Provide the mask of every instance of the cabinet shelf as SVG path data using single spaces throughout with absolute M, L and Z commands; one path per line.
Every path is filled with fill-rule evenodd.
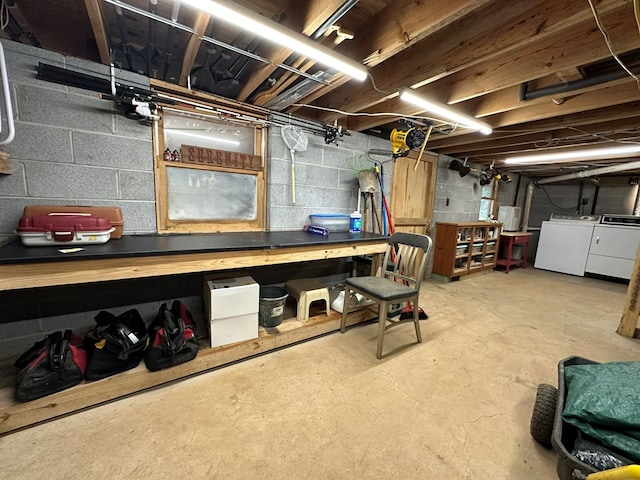
M 502 224 L 490 222 L 464 222 L 460 223 L 438 222 L 436 226 L 436 238 L 434 252 L 434 260 L 432 272 L 449 280 L 470 274 L 484 271 L 488 272 L 492 270 L 496 263 L 497 251 Z M 465 251 L 461 251 L 464 247 Z

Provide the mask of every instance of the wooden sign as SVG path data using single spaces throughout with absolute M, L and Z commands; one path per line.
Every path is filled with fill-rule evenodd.
M 181 145 L 181 159 L 183 163 L 202 165 L 217 167 L 225 167 L 245 170 L 258 171 L 262 170 L 262 160 L 260 156 L 201 147 L 186 145 Z

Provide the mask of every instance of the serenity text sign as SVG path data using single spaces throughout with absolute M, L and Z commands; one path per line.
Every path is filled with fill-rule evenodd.
M 261 160 L 261 156 L 219 150 L 187 145 L 181 145 L 181 155 L 183 163 L 233 168 L 256 171 L 262 169 Z

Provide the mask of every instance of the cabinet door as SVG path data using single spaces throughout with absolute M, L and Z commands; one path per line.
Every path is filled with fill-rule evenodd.
M 640 239 L 640 228 L 630 227 L 602 226 L 596 226 L 593 233 L 589 254 L 602 255 L 612 257 L 634 260 Z

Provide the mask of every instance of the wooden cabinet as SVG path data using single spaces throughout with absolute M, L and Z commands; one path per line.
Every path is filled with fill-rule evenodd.
M 436 222 L 435 248 L 432 273 L 451 279 L 478 272 L 491 271 L 496 264 L 501 228 L 501 223 L 485 222 L 472 222 L 454 223 Z

